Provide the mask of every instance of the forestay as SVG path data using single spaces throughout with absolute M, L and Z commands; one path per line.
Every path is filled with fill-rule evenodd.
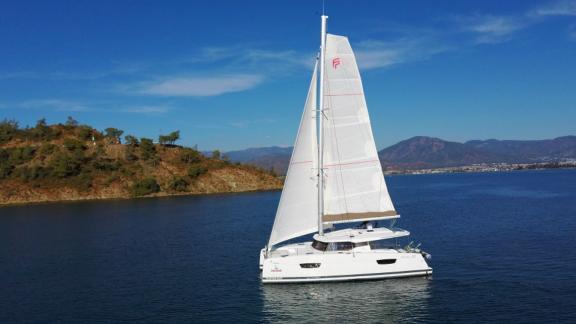
M 276 244 L 293 238 L 311 233 L 317 230 L 318 213 L 317 184 L 317 131 L 315 115 L 317 96 L 317 67 L 316 65 L 312 78 L 294 147 L 271 234 L 268 245 L 269 248 Z
M 374 140 L 358 67 L 351 47 L 346 37 L 328 34 L 326 42 L 324 89 L 324 120 L 323 124 L 325 185 L 324 200 L 324 216 L 323 221 L 331 223 L 350 222 L 366 219 L 390 218 L 396 216 L 384 179 Z

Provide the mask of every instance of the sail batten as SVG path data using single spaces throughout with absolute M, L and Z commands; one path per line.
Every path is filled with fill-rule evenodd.
M 399 216 L 395 210 L 388 210 L 390 211 L 376 212 L 352 213 L 324 215 L 323 220 L 324 222 L 337 223 L 352 221 L 355 221 L 353 222 L 369 219 L 373 220 L 378 219 L 383 219 L 398 218 Z

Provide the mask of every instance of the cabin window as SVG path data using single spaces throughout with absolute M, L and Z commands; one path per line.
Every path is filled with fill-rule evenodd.
M 396 259 L 381 259 L 376 261 L 378 262 L 376 263 L 381 264 L 392 264 L 396 262 Z
M 299 265 L 302 267 L 300 268 L 316 268 L 320 267 L 321 264 L 319 263 L 303 263 Z
M 356 247 L 366 246 L 370 244 L 367 242 L 358 242 L 353 244 L 355 248 Z
M 353 243 L 349 242 L 333 242 L 328 245 L 328 251 L 344 251 L 351 250 L 353 247 Z
M 322 251 L 326 251 L 326 249 L 328 245 L 327 243 L 314 240 L 312 244 L 312 247 L 317 250 Z

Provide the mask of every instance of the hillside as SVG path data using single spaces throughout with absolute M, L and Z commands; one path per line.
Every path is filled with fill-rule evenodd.
M 133 137 L 129 135 L 125 137 L 126 144 L 121 144 L 122 131 L 112 128 L 106 129 L 105 134 L 87 125 L 79 125 L 72 119 L 65 124 L 47 125 L 42 119 L 35 127 L 20 129 L 16 122 L 4 120 L 0 125 L 0 204 L 69 200 L 123 198 L 146 196 L 157 196 L 251 191 L 279 189 L 282 185 L 281 181 L 271 174 L 256 167 L 232 163 L 219 157 L 207 158 L 194 149 L 173 145 L 180 133 L 175 132 L 160 138 L 161 144 L 154 144 L 151 139 Z
M 257 166 L 266 170 L 269 170 L 281 175 L 286 174 L 293 147 L 279 147 L 275 146 L 273 147 L 251 148 L 243 150 L 225 152 L 225 154 L 231 161 L 243 163 Z
M 534 162 L 563 159 L 576 158 L 576 136 L 565 136 L 553 139 L 545 140 L 533 140 L 529 141 L 515 140 L 497 140 L 493 139 L 487 140 L 475 140 L 466 142 L 465 145 L 480 150 L 480 151 L 512 156 L 517 162 Z
M 512 159 L 504 154 L 497 154 L 492 152 L 482 151 L 473 147 L 461 143 L 445 141 L 441 139 L 422 136 L 417 136 L 400 142 L 385 149 L 379 152 L 379 156 L 382 164 L 386 167 L 402 168 L 407 169 L 456 166 L 483 163 L 507 162 Z
M 402 141 L 378 152 L 384 168 L 400 170 L 460 166 L 483 163 L 532 163 L 560 161 L 568 159 L 576 159 L 576 136 L 566 136 L 548 140 L 515 141 L 511 140 L 475 140 L 464 143 L 452 142 L 437 138 L 418 136 Z M 225 153 L 231 160 L 258 166 L 267 170 L 273 169 L 278 174 L 285 174 L 289 161 L 292 147 L 283 148 L 273 147 L 266 148 L 255 148 Z

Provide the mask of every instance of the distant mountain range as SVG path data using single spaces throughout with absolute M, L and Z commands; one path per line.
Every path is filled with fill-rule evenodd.
M 422 136 L 416 136 L 398 143 L 379 151 L 379 156 L 384 168 L 389 169 L 416 169 L 459 166 L 482 163 L 529 163 L 564 160 L 569 159 L 576 159 L 576 136 L 566 136 L 548 140 L 473 140 L 463 143 L 447 141 L 437 138 Z M 251 164 L 267 169 L 272 169 L 279 174 L 285 174 L 289 163 L 292 147 L 262 147 L 224 153 L 233 161 Z
M 293 147 L 281 147 L 276 146 L 272 147 L 250 148 L 244 150 L 232 151 L 226 152 L 224 155 L 228 157 L 231 161 L 254 165 L 267 170 L 274 170 L 276 173 L 284 175 L 287 170 Z

